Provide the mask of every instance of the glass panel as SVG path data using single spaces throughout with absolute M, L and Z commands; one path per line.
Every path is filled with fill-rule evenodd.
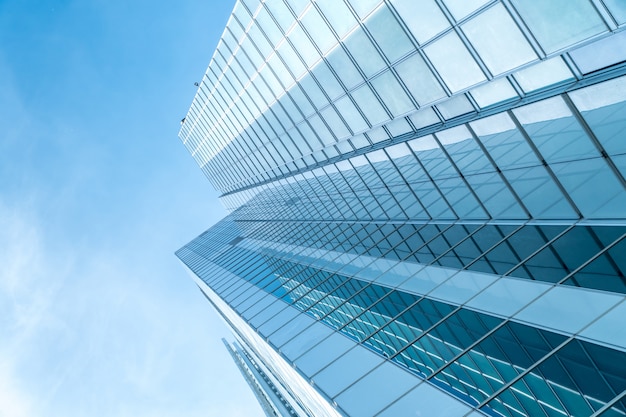
M 516 116 L 547 162 L 551 163 L 599 156 L 599 153 L 585 132 L 560 97 L 555 97 L 513 110 Z
M 409 0 L 392 0 L 391 3 L 412 33 L 421 45 L 450 26 L 450 24 L 434 0 L 423 0 L 419 1 Z
M 499 173 L 495 172 L 493 173 L 475 174 L 466 177 L 467 181 L 472 188 L 492 218 L 509 219 L 525 219 L 529 217 L 522 208 L 505 183 Z
M 337 42 L 335 36 L 331 31 L 325 21 L 324 21 L 315 7 L 309 7 L 303 16 L 301 22 L 305 27 L 310 37 L 317 45 L 323 54 L 330 50 Z
M 361 28 L 359 28 L 351 33 L 349 37 L 344 42 L 345 46 L 356 61 L 366 77 L 370 77 L 385 67 L 385 63 L 365 33 Z
M 268 294 L 264 294 L 267 295 L 262 299 L 258 301 L 248 309 L 242 313 L 242 317 L 247 320 L 248 320 L 259 312 L 267 307 L 272 304 L 275 299 L 274 297 Z
M 394 62 L 414 49 L 413 45 L 404 31 L 396 19 L 387 6 L 383 3 L 365 22 L 365 25 L 390 62 Z
M 316 4 L 319 6 L 329 22 L 331 26 L 335 31 L 341 40 L 350 30 L 356 26 L 357 22 L 352 13 L 345 4 L 345 3 L 334 0 L 316 0 Z
M 285 111 L 290 118 L 296 123 L 300 123 L 303 119 L 303 117 L 299 110 L 293 101 L 289 96 L 284 94 L 279 101 L 282 105 Z
M 452 92 L 456 92 L 485 80 L 485 76 L 480 69 L 456 33 L 451 32 L 424 48 L 424 51 Z
M 621 239 L 623 240 L 607 251 L 588 265 L 568 279 L 564 284 L 615 292 L 626 294 L 626 281 L 625 277 L 626 269 L 626 260 L 622 254 L 626 253 L 626 239 Z
M 276 1 L 274 2 L 264 2 L 264 5 L 268 8 L 275 19 L 282 28 L 285 33 L 289 28 L 295 21 L 295 19 L 288 8 L 283 1 Z
M 387 296 L 383 298 L 369 309 L 371 313 L 384 317 L 385 323 L 395 317 L 419 300 L 420 297 L 412 294 L 394 290 L 390 292 Z M 401 270 L 403 264 L 397 264 L 396 267 L 382 275 L 381 278 L 386 278 L 386 275 L 395 273 L 397 278 L 400 280 L 406 280 L 407 272 Z M 398 274 L 399 270 L 403 275 Z M 381 282 L 380 278 L 377 282 Z
M 308 96 L 318 110 L 323 108 L 329 104 L 328 100 L 321 89 L 316 81 L 308 74 L 300 80 L 300 86 Z
M 361 19 L 363 19 L 370 13 L 380 4 L 382 0 L 349 0 L 349 2 Z
M 623 186 L 602 158 L 597 158 L 567 163 L 555 164 L 551 168 L 583 215 L 588 218 L 622 218 L 624 214 L 624 207 L 626 207 L 626 193 Z
M 460 263 L 465 267 L 503 239 L 508 234 L 515 229 L 509 230 L 511 226 L 507 227 L 488 225 L 478 230 L 467 239 L 459 244 L 453 251 Z
M 395 66 L 397 72 L 404 83 L 417 102 L 422 106 L 447 96 L 445 92 L 433 74 L 419 54 L 415 54 Z
M 436 379 L 454 387 L 474 400 L 475 404 L 479 404 L 508 382 L 523 372 L 565 340 L 563 336 L 537 329 L 513 322 L 508 322 L 468 352 L 449 365 L 440 373 L 435 376 Z
M 335 143 L 335 139 L 319 115 L 314 115 L 308 119 L 311 126 L 318 136 L 322 142 L 324 146 L 328 146 Z
M 465 125 L 460 126 L 444 130 L 435 134 L 456 165 L 459 170 L 465 175 L 484 172 L 495 171 L 493 166 L 482 151 Z
M 538 58 L 532 48 L 502 4 L 497 4 L 462 25 L 462 29 L 493 75 L 498 75 Z
M 415 160 L 410 153 L 400 160 L 396 160 L 396 166 L 412 189 L 422 205 L 427 209 L 432 217 L 446 218 L 454 217 L 447 204 L 435 187 L 433 183 L 429 181 L 426 175 L 420 166 Z
M 373 129 L 372 129 L 367 132 L 367 137 L 368 137 L 372 144 L 378 143 L 382 141 L 388 140 L 390 138 L 388 133 L 384 130 L 382 126 L 379 126 Z
M 503 171 L 503 174 L 530 213 L 533 218 L 542 219 L 576 219 L 578 216 L 552 178 L 544 166 L 537 166 L 535 167 L 523 168 Z
M 445 196 L 448 202 L 454 211 L 460 218 L 469 219 L 484 219 L 488 218 L 488 214 L 484 210 L 465 182 L 460 177 L 455 178 L 441 179 L 435 181 L 441 191 Z
M 622 393 L 621 398 L 617 401 L 612 406 L 608 408 L 604 411 L 599 414 L 598 417 L 621 417 L 626 415 L 626 393 Z
M 456 20 L 459 21 L 489 1 L 490 0 L 443 0 L 446 6 Z
M 242 0 L 242 1 L 248 8 L 253 15 L 259 5 L 260 1 L 261 0 Z
M 297 310 L 293 309 L 287 309 L 285 303 L 281 302 L 277 302 L 272 305 L 253 318 L 250 322 L 251 325 L 258 328 L 259 333 L 266 337 L 299 314 Z
M 434 178 L 456 176 L 458 174 L 443 151 L 431 134 L 408 142 L 407 143 L 413 150 L 418 158 L 430 175 Z
M 561 57 L 558 56 L 551 59 L 537 63 L 529 67 L 514 73 L 515 78 L 525 92 L 529 92 L 552 85 L 557 83 L 574 79 L 573 75 Z
M 446 315 L 451 312 L 454 308 L 447 304 L 426 299 L 423 299 L 415 304 L 369 338 L 362 343 L 386 356 L 391 356 L 398 352 L 422 334 L 427 329 L 439 321 Z M 412 369 L 417 369 L 413 365 Z
M 343 122 L 338 116 L 336 111 L 332 107 L 328 107 L 321 112 L 323 120 L 327 123 L 331 130 L 338 139 L 344 139 L 350 137 L 350 133 Z
M 270 341 L 275 347 L 279 348 L 292 339 L 302 331 L 306 332 L 313 331 L 307 328 L 317 322 L 310 317 L 304 314 L 299 314 L 279 329 L 270 335 Z
M 550 285 L 539 283 L 534 283 L 524 280 L 501 278 L 494 283 L 468 302 L 467 306 L 477 309 L 482 310 L 487 313 L 509 316 L 516 312 L 543 292 L 549 289 Z
M 242 43 L 241 49 L 246 51 L 248 56 L 252 62 L 255 69 L 257 69 L 261 67 L 264 61 L 264 57 L 260 54 L 254 46 L 250 38 L 251 37 L 246 37 Z
M 329 97 L 331 101 L 332 101 L 346 93 L 343 88 L 339 83 L 337 79 L 328 66 L 325 62 L 320 62 L 316 66 L 312 72 L 318 82 Z
M 341 81 L 348 90 L 353 88 L 363 82 L 363 78 L 355 66 L 342 47 L 339 45 L 331 51 L 327 57 L 328 62 L 338 76 Z
M 621 328 L 623 322 L 623 318 L 626 317 L 626 303 L 623 302 L 609 311 L 603 316 L 586 328 L 580 333 L 581 337 L 593 339 L 600 341 L 605 344 L 611 344 L 618 347 L 624 351 L 626 348 L 626 332 L 619 332 L 614 330 Z
M 421 381 L 420 379 L 408 372 L 390 363 L 383 363 L 383 364 L 358 381 L 335 399 L 338 405 L 351 416 L 360 416 L 373 415 L 387 406 L 404 393 Z M 363 401 L 364 398 L 368 398 L 368 401 Z M 393 381 L 392 385 L 388 381 Z
M 296 360 L 296 366 L 306 375 L 310 377 L 336 358 L 340 356 L 356 344 L 348 338 L 340 334 L 333 332 L 329 337 L 323 340 L 306 353 Z
M 577 340 L 573 340 L 535 368 L 527 375 L 506 391 L 522 401 L 521 396 L 527 393 L 533 400 L 542 399 L 543 410 L 537 409 L 531 416 L 553 416 L 555 411 L 567 415 L 575 415 L 588 416 L 592 414 L 626 388 L 626 366 L 626 353 L 617 351 Z
M 294 80 L 276 54 L 274 54 L 268 63 L 263 69 L 260 74 L 266 81 L 276 96 L 281 96 L 285 89 L 280 85 L 281 81 L 285 87 L 289 87 L 294 84 Z M 275 72 L 276 76 L 271 73 L 270 68 Z M 272 106 L 275 108 L 278 106 Z
M 512 0 L 512 2 L 536 38 L 547 53 L 554 52 L 607 30 L 606 26 L 589 0 L 554 0 L 547 2 L 543 0 Z
M 576 64 L 583 74 L 585 74 L 622 62 L 626 60 L 626 32 L 620 32 L 609 37 L 570 52 L 570 55 L 574 60 Z
M 410 115 L 409 118 L 413 123 L 416 129 L 418 129 L 436 124 L 441 123 L 440 119 L 431 107 L 427 108 L 423 108 L 416 112 Z
M 509 99 L 518 97 L 519 96 L 506 78 L 501 78 L 482 85 L 474 89 L 470 90 L 470 93 L 478 105 L 482 108 L 488 107 L 488 106 L 500 103 Z
M 516 276 L 550 282 L 557 282 L 599 252 L 604 246 L 599 237 L 602 233 L 610 244 L 620 235 L 622 230 L 597 227 L 590 227 L 576 226 L 561 236 L 554 242 L 540 251 L 510 274 Z
M 446 393 L 436 388 L 432 385 L 428 383 L 423 383 L 387 408 L 378 416 L 383 417 L 414 416 L 461 416 L 471 410 L 469 406 L 465 404 Z
M 309 3 L 309 1 L 307 0 L 287 0 L 287 1 L 296 15 L 297 16 L 299 16 L 304 10 Z
M 473 270 L 499 274 L 504 274 L 509 271 L 559 233 L 566 228 L 563 226 L 525 226 L 516 231 L 515 233 L 491 249 L 476 262 L 467 267 Z
M 248 33 L 248 37 L 259 49 L 263 57 L 267 57 L 272 53 L 273 47 L 269 44 L 264 35 L 260 31 L 258 23 L 254 21 L 250 28 Z
M 491 274 L 486 274 L 469 271 L 460 271 L 428 294 L 431 297 L 443 300 L 450 303 L 459 304 L 463 304 L 494 282 L 498 278 Z
M 409 124 L 405 118 L 396 118 L 390 122 L 385 125 L 389 132 L 392 137 L 396 137 L 409 132 L 413 132 L 413 128 Z
M 394 116 L 397 116 L 416 109 L 415 108 L 391 71 L 385 71 L 384 73 L 371 80 L 372 85 L 384 103 Z
M 572 100 L 606 151 L 610 155 L 626 153 L 626 141 L 622 140 L 622 134 L 626 129 L 626 120 L 623 116 L 626 112 L 626 77 L 621 77 L 616 79 L 588 87 L 569 93 Z
M 626 4 L 621 0 L 603 0 L 604 3 L 610 11 L 613 16 L 618 24 L 626 23 Z
M 364 131 L 368 129 L 367 123 L 361 114 L 353 103 L 349 96 L 345 96 L 338 100 L 334 103 L 336 107 L 339 112 L 347 122 L 349 126 L 353 133 L 356 133 Z
M 435 264 L 446 267 L 457 268 L 463 268 L 468 262 L 468 257 L 471 261 L 479 255 L 476 252 L 476 247 L 472 242 L 471 237 L 471 233 L 476 232 L 474 225 L 456 225 L 444 232 L 444 236 L 456 230 L 465 230 L 465 232 L 452 241 L 448 240 L 451 249 L 447 251 L 435 261 Z
M 274 22 L 265 8 L 261 7 L 255 19 L 258 24 L 275 48 L 284 35 L 279 28 Z
M 300 87 L 298 86 L 290 89 L 288 94 L 290 95 L 295 104 L 300 110 L 304 116 L 308 116 L 312 114 L 315 110 L 311 104 L 309 100 L 303 93 Z
M 330 328 L 320 323 L 315 323 L 306 329 L 306 331 L 302 331 L 289 342 L 280 348 L 281 353 L 291 360 L 293 360 L 309 350 L 327 337 L 333 332 Z M 299 332 L 297 330 L 294 334 Z
M 263 67 L 260 73 L 270 89 L 265 95 L 265 99 L 269 105 L 270 104 L 273 103 L 276 98 L 283 92 L 283 88 L 278 81 L 268 65 Z
M 460 94 L 453 97 L 441 103 L 436 105 L 441 114 L 446 120 L 475 111 L 474 107 L 472 105 L 468 99 L 464 94 Z
M 399 355 L 393 359 L 401 361 L 409 367 L 425 375 L 429 375 L 460 353 L 466 348 L 500 323 L 501 319 L 464 309 L 460 309 L 419 338 Z
M 377 98 L 372 92 L 369 86 L 366 84 L 350 93 L 360 108 L 365 114 L 371 124 L 375 125 L 383 123 L 389 119 L 389 117 Z
M 348 386 L 382 362 L 382 359 L 373 353 L 359 346 L 357 346 L 334 361 L 324 369 L 313 377 L 314 384 L 331 397 L 334 397 Z
M 497 165 L 502 169 L 509 169 L 537 165 L 541 163 L 524 137 L 517 129 L 514 123 L 507 114 L 502 113 L 472 122 L 470 125 Z
M 317 50 L 300 25 L 295 25 L 291 31 L 288 36 L 295 48 L 303 59 L 307 67 L 311 68 L 315 62 L 316 62 L 321 58 Z
M 592 291 L 566 286 L 556 286 L 531 304 L 519 313 L 515 315 L 514 319 L 573 334 L 577 333 L 623 299 L 621 295 Z

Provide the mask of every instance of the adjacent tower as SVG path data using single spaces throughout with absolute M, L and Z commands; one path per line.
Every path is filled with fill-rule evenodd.
M 230 215 L 177 252 L 205 295 L 232 328 L 241 346 L 233 352 L 260 382 L 266 377 L 279 395 L 278 408 L 288 415 L 335 416 L 626 416 L 626 396 L 626 38 L 626 2 L 619 0 L 242 0 L 237 3 L 181 128 L 179 137 L 217 190 Z

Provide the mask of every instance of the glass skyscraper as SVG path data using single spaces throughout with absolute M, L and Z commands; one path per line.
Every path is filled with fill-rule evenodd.
M 626 0 L 239 0 L 179 132 L 182 141 L 217 191 L 230 215 L 177 252 L 202 291 L 235 332 L 244 356 L 268 378 L 291 415 L 332 416 L 626 416 L 626 30 Z
M 267 417 L 273 417 L 307 415 L 303 410 L 297 408 L 297 401 L 292 398 L 289 400 L 284 397 L 289 397 L 289 392 L 281 388 L 280 382 L 275 382 L 276 380 L 272 373 L 263 364 L 263 363 L 253 359 L 254 354 L 248 349 L 237 343 L 228 343 L 224 338 L 222 340 L 244 378 L 248 383 L 260 404 Z

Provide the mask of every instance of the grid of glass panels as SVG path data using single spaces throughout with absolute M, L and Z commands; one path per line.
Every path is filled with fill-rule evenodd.
M 229 209 L 236 210 L 237 220 L 269 219 L 294 220 L 305 219 L 336 220 L 479 219 L 523 220 L 528 219 L 550 220 L 561 219 L 623 219 L 626 214 L 626 148 L 620 138 L 626 124 L 623 114 L 626 104 L 626 77 L 621 77 L 500 113 L 360 155 L 234 194 L 224 199 Z
M 179 135 L 233 214 L 176 253 L 182 260 L 278 350 L 300 331 L 296 310 L 377 353 L 389 363 L 397 364 L 488 414 L 496 416 L 625 416 L 626 340 L 618 331 L 626 304 L 626 144 L 622 137 L 626 126 L 626 5 L 616 0 L 561 0 L 548 2 L 521 0 L 242 0 L 237 3 Z M 384 264 L 422 271 L 436 270 L 474 294 L 460 301 L 429 288 L 426 292 L 389 286 L 391 271 Z M 585 306 L 586 325 L 570 323 L 567 316 L 536 322 L 527 318 L 548 310 L 552 302 L 567 303 L 573 290 L 602 302 Z M 508 308 L 480 304 L 481 296 L 502 282 L 521 283 L 535 288 Z M 471 278 L 497 284 L 472 288 Z M 394 405 L 380 415 L 393 415 Z
M 315 165 L 342 154 L 374 145 L 433 124 L 440 124 L 468 114 L 475 114 L 503 102 L 514 103 L 547 86 L 572 82 L 596 71 L 622 62 L 626 57 L 621 29 L 624 11 L 618 2 L 581 0 L 561 2 L 546 7 L 539 2 L 493 1 L 470 2 L 471 6 L 459 6 L 457 2 L 432 0 L 416 2 L 406 0 L 372 1 L 365 5 L 358 1 L 294 1 L 269 0 L 262 2 L 238 2 L 181 129 L 181 139 L 216 187 L 223 192 L 232 192 Z M 600 57 L 591 51 L 606 50 Z
M 490 226 L 441 225 L 314 223 L 273 224 L 269 222 L 237 222 L 239 235 L 228 242 L 229 250 L 223 250 L 224 232 L 231 238 L 234 224 L 228 219 L 222 224 L 217 224 L 215 234 L 210 230 L 178 252 L 178 256 L 222 298 L 277 349 L 299 332 L 276 339 L 271 336 L 296 317 L 276 309 L 277 304 L 259 302 L 264 297 L 274 297 L 281 300 L 393 362 L 422 377 L 488 414 L 496 416 L 591 415 L 598 411 L 618 416 L 626 412 L 626 402 L 620 395 L 626 388 L 626 351 L 586 341 L 567 333 L 533 327 L 501 316 L 482 313 L 466 307 L 444 302 L 303 264 L 284 256 L 277 256 L 250 243 L 252 238 L 264 238 L 278 246 L 284 241 L 308 244 L 302 247 L 339 249 L 344 253 L 369 253 L 367 248 L 391 249 L 393 239 L 403 233 L 408 236 L 418 235 L 421 241 L 435 242 L 440 239 L 467 241 L 472 236 Z M 537 227 L 532 233 L 526 232 L 516 241 L 510 237 L 533 226 L 505 227 L 501 226 L 483 235 L 500 234 L 498 238 L 482 242 L 495 248 L 506 244 L 512 251 L 527 250 L 535 253 L 528 261 L 548 249 L 558 254 L 558 245 L 540 244 L 542 251 L 524 247 L 532 236 L 542 235 L 543 239 L 554 243 L 578 228 L 565 226 Z M 584 229 L 598 239 L 604 234 L 594 229 Z
M 465 270 L 530 280 L 597 289 L 626 294 L 626 266 L 623 255 L 626 242 L 626 226 L 607 225 L 599 226 L 575 225 L 494 224 L 462 223 L 380 223 L 286 222 L 278 224 L 265 222 L 265 227 L 247 230 L 247 222 L 241 227 L 249 238 L 304 247 L 312 247 L 403 262 Z

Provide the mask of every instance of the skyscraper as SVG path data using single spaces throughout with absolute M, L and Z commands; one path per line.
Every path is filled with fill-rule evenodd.
M 239 341 L 301 413 L 312 415 L 391 416 L 626 416 L 626 74 L 626 2 L 619 0 L 238 0 L 180 131 L 180 138 L 215 188 L 231 214 L 177 252 L 208 299 L 231 326 Z
M 279 382 L 276 382 L 270 370 L 266 372 L 266 368 L 260 363 L 253 359 L 254 354 L 248 349 L 236 343 L 230 343 L 223 339 L 222 340 L 244 378 L 248 383 L 265 413 L 267 417 L 274 417 L 306 415 L 303 409 L 297 409 L 297 401 L 291 397 L 291 401 L 284 397 L 290 397 L 289 391 L 282 388 Z

